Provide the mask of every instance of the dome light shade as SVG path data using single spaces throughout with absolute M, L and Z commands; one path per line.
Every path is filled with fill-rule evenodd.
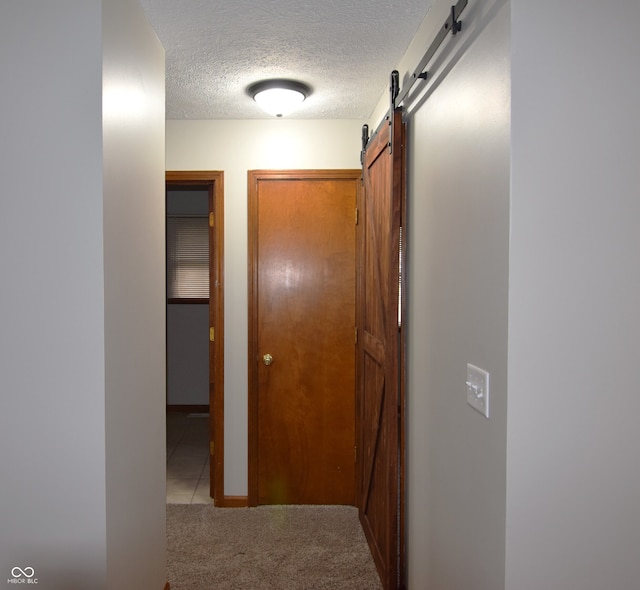
M 290 80 L 268 80 L 251 85 L 248 89 L 248 93 L 265 112 L 277 117 L 281 117 L 289 114 L 295 110 L 306 98 L 310 93 L 310 88 L 306 85 L 302 83 Z

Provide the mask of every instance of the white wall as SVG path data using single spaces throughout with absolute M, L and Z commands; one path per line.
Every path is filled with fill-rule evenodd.
M 454 38 L 445 39 L 442 56 L 429 65 L 429 82 L 417 84 L 427 94 L 408 105 L 408 133 L 407 311 L 405 322 L 407 329 L 407 551 L 409 588 L 496 590 L 504 587 L 504 563 L 507 401 L 507 299 L 508 295 L 510 78 L 509 65 L 509 5 L 505 2 L 477 1 L 463 13 L 463 30 Z M 399 71 L 413 71 L 450 11 L 450 3 L 435 2 Z M 490 372 L 491 395 L 489 420 L 466 404 L 466 366 L 469 362 Z
M 564 2 L 512 0 L 513 78 L 510 286 L 507 547 L 506 589 L 515 590 L 550 588 L 561 590 L 637 589 L 640 584 L 640 445 L 638 375 L 640 343 L 640 232 L 637 225 L 640 218 L 640 116 L 640 85 L 636 74 L 640 43 L 636 28 L 640 18 L 640 3 L 628 1 L 594 2 Z
M 247 240 L 247 171 L 253 169 L 337 169 L 360 168 L 361 126 L 365 121 L 273 120 L 220 121 L 167 121 L 167 141 L 166 170 L 224 170 L 225 244 L 224 276 L 225 286 L 225 460 L 224 482 L 226 495 L 247 496 L 248 444 L 247 420 L 248 361 Z
M 0 9 L 0 74 L 4 81 L 0 99 L 0 192 L 0 369 L 2 408 L 0 415 L 0 579 L 4 585 L 14 567 L 33 567 L 40 586 L 53 590 L 73 588 L 104 589 L 106 574 L 104 375 L 104 322 L 102 237 L 101 28 L 101 1 L 67 0 L 47 3 L 3 2 Z
M 165 474 L 165 195 L 164 162 L 164 51 L 135 0 L 110 0 L 104 3 L 104 276 L 106 456 L 107 584 L 110 589 L 162 589 L 165 583 L 166 515 Z
M 163 77 L 160 47 L 130 2 L 107 3 L 105 28 L 100 0 L 64 0 L 54 3 L 8 2 L 0 6 L 0 72 L 7 83 L 0 94 L 0 172 L 2 179 L 0 206 L 0 369 L 3 407 L 0 416 L 0 579 L 10 579 L 12 567 L 33 567 L 40 587 L 50 590 L 162 587 L 164 583 L 164 448 L 162 414 L 155 410 L 164 406 L 164 314 L 161 296 L 157 315 L 153 286 L 162 294 L 163 278 L 151 249 L 162 245 L 163 162 Z M 103 146 L 103 32 L 107 80 L 120 79 L 132 105 L 139 84 L 129 84 L 133 73 L 123 74 L 120 57 L 112 52 L 115 33 L 137 67 L 135 77 L 146 82 L 143 104 L 155 103 L 148 120 L 140 127 L 127 109 L 106 121 Z M 139 151 L 129 155 L 141 169 L 134 175 L 112 149 L 127 136 L 124 151 L 143 148 L 151 150 L 153 163 L 144 163 Z M 141 35 L 153 47 L 151 57 L 130 46 L 131 37 Z M 144 209 L 147 218 L 134 228 L 124 217 Z M 115 245 L 120 238 L 134 261 L 123 263 Z M 118 195 L 111 177 L 113 170 L 124 177 Z M 129 201 L 126 215 L 119 209 L 125 199 Z M 150 197 L 159 185 L 158 204 Z M 154 73 L 148 77 L 149 60 L 154 62 Z M 133 350 L 142 345 L 141 331 L 147 351 Z

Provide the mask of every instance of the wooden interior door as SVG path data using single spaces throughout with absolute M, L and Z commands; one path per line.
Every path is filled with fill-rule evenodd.
M 393 126 L 389 120 L 369 142 L 363 158 L 364 191 L 361 198 L 358 243 L 359 278 L 358 299 L 358 385 L 357 389 L 358 433 L 357 496 L 360 519 L 385 590 L 399 588 L 403 547 L 401 531 L 401 506 L 403 482 L 402 462 L 403 446 L 401 440 L 404 404 L 400 384 L 401 344 L 398 321 L 400 234 L 404 187 L 404 128 L 400 111 L 393 113 Z
M 355 211 L 360 182 L 360 171 L 253 171 L 249 173 L 250 291 L 250 407 L 249 504 L 354 504 L 355 494 L 355 251 L 356 240 Z

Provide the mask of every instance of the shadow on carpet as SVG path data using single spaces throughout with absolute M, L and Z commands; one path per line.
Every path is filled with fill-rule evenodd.
M 369 549 L 360 525 L 356 508 L 344 506 L 263 506 L 255 508 L 216 508 L 211 505 L 172 505 L 167 505 L 168 579 L 172 590 L 380 590 L 381 586 Z

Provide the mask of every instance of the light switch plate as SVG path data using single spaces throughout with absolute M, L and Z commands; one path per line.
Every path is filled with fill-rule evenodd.
M 471 364 L 467 364 L 466 395 L 468 404 L 489 419 L 489 373 L 486 371 Z

